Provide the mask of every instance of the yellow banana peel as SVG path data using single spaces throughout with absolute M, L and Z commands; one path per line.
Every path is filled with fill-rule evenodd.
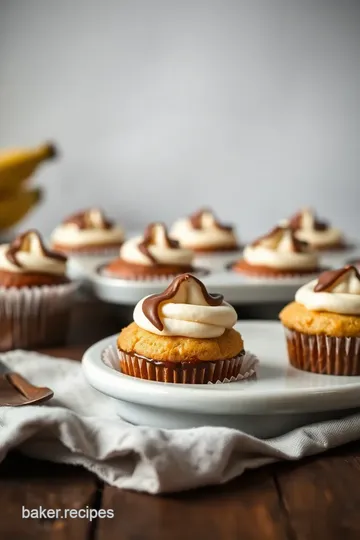
M 22 183 L 29 178 L 43 161 L 51 159 L 55 157 L 57 152 L 55 146 L 50 143 L 46 143 L 37 147 L 28 149 L 6 149 L 0 150 L 0 199 L 1 197 L 1 192 L 5 192 L 9 193 L 18 191 Z
M 0 230 L 4 230 L 10 228 L 23 218 L 41 199 L 42 195 L 42 191 L 40 187 L 26 190 L 21 189 L 16 192 L 8 193 L 10 194 L 0 196 Z

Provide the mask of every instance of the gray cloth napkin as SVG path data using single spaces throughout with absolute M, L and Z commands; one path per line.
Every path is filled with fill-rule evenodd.
M 120 419 L 115 412 L 113 400 L 102 395 L 89 386 L 83 376 L 80 364 L 71 360 L 57 359 L 31 352 L 14 351 L 0 355 L 0 359 L 12 369 L 17 371 L 36 385 L 51 387 L 55 393 L 54 399 L 44 405 L 13 408 L 0 407 L 0 461 L 13 448 L 18 447 L 24 454 L 41 459 L 82 466 L 91 471 L 104 481 L 114 486 L 151 493 L 161 493 L 179 491 L 211 484 L 222 484 L 248 470 L 279 460 L 296 460 L 360 438 L 360 413 L 337 420 L 328 421 L 297 429 L 283 436 L 263 441 L 231 428 L 206 427 L 183 430 L 165 430 L 131 425 Z

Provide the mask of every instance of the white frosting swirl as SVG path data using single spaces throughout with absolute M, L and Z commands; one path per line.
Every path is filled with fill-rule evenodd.
M 249 264 L 256 266 L 264 266 L 281 270 L 286 269 L 309 270 L 317 268 L 319 263 L 318 256 L 310 247 L 303 246 L 300 251 L 294 250 L 294 242 L 291 230 L 285 227 L 279 227 L 267 236 L 260 239 L 256 242 L 248 246 L 244 249 L 243 258 Z
M 144 297 L 136 306 L 134 312 L 134 320 L 137 325 L 143 329 L 154 334 L 165 336 L 180 336 L 192 338 L 206 339 L 219 337 L 228 329 L 232 328 L 237 320 L 237 313 L 231 305 L 224 301 L 218 306 L 210 306 L 206 301 L 199 285 L 194 278 L 190 279 L 181 283 L 177 292 L 170 300 L 162 302 L 159 306 L 158 310 L 159 316 L 163 325 L 163 331 L 156 328 L 146 316 L 143 310 Z
M 122 228 L 114 225 L 108 228 L 104 227 L 104 223 L 105 219 L 103 213 L 98 209 L 91 209 L 86 212 L 86 228 L 81 228 L 75 223 L 64 223 L 58 226 L 54 231 L 51 237 L 52 245 L 77 246 L 81 247 L 89 245 L 103 245 L 117 243 L 122 243 L 124 239 L 124 232 Z
M 163 264 L 185 266 L 191 266 L 193 259 L 193 253 L 188 249 L 177 247 L 172 247 L 168 245 L 167 234 L 166 227 L 159 223 L 152 225 L 152 243 L 146 247 L 151 256 L 156 260 L 156 264 Z M 152 266 L 155 264 L 146 254 L 142 253 L 139 246 L 144 240 L 144 236 L 139 236 L 126 241 L 120 249 L 120 258 L 125 261 L 131 263 Z
M 296 231 L 296 237 L 300 240 L 305 241 L 315 247 L 322 247 L 328 245 L 333 245 L 342 241 L 343 237 L 342 233 L 339 229 L 331 227 L 327 227 L 323 229 L 316 229 L 316 218 L 315 214 L 311 209 L 305 208 L 300 213 L 300 226 Z
M 27 273 L 31 272 L 36 273 L 43 273 L 55 275 L 65 275 L 66 269 L 66 259 L 62 260 L 58 258 L 49 256 L 43 250 L 41 239 L 35 231 L 31 231 L 25 235 L 24 234 L 22 245 L 16 253 L 16 258 L 21 266 L 18 266 L 10 261 L 7 257 L 6 254 L 11 246 L 11 244 L 6 244 L 0 245 L 0 270 L 18 273 Z
M 298 290 L 295 296 L 296 301 L 312 311 L 323 311 L 341 314 L 347 314 L 360 315 L 360 282 L 355 269 L 351 268 L 339 278 L 330 289 L 323 292 L 315 292 L 314 289 L 319 280 L 314 280 L 303 286 Z
M 314 246 L 322 247 L 323 246 L 336 244 L 342 242 L 343 238 L 342 232 L 338 229 L 334 228 L 329 228 L 323 231 L 319 231 L 314 229 L 300 229 L 295 233 L 297 238 L 300 240 L 305 241 Z
M 204 248 L 206 249 L 227 248 L 231 249 L 237 246 L 238 242 L 234 231 L 219 228 L 216 224 L 216 220 L 214 216 L 211 212 L 203 212 L 201 219 L 201 228 L 198 229 L 194 228 L 189 218 L 181 219 L 175 222 L 172 227 L 170 233 L 172 237 L 178 240 L 181 244 L 183 246 L 190 249 L 199 249 Z

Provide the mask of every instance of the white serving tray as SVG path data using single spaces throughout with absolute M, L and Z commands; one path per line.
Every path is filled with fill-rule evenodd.
M 227 301 L 236 304 L 252 304 L 268 302 L 285 302 L 291 300 L 299 287 L 311 279 L 311 277 L 276 279 L 261 279 L 249 278 L 225 269 L 215 270 L 200 278 L 211 293 L 222 293 Z M 108 259 L 98 257 L 94 258 L 71 259 L 70 264 L 70 274 L 72 278 L 81 279 L 88 289 L 100 299 L 109 303 L 133 306 L 145 296 L 162 292 L 172 279 L 141 281 L 126 280 L 111 278 L 101 275 L 98 270 Z
M 205 425 L 225 426 L 240 429 L 255 436 L 264 437 L 276 436 L 302 425 L 344 414 L 344 410 L 360 407 L 360 377 L 347 377 L 320 375 L 304 372 L 293 368 L 288 364 L 285 341 L 281 324 L 277 322 L 244 321 L 237 324 L 237 329 L 242 333 L 246 349 L 257 355 L 260 361 L 257 381 L 252 381 L 213 385 L 196 385 L 168 384 L 141 380 L 123 374 L 103 364 L 101 357 L 102 351 L 110 345 L 116 346 L 116 336 L 112 336 L 95 344 L 85 352 L 82 363 L 85 376 L 93 387 L 103 393 L 115 398 L 119 415 L 132 423 L 164 428 L 187 428 Z

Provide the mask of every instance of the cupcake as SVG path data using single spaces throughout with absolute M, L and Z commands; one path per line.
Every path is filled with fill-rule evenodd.
M 0 350 L 6 350 L 16 348 L 28 348 L 37 346 L 54 345 L 61 344 L 65 340 L 69 317 L 70 309 L 76 286 L 70 282 L 66 275 L 66 257 L 58 253 L 48 250 L 45 246 L 38 232 L 33 229 L 18 236 L 11 244 L 4 244 L 0 246 L 0 311 L 1 315 L 0 338 Z
M 295 301 L 287 305 L 280 313 L 280 319 L 285 329 L 289 359 L 291 364 L 298 369 L 324 374 L 335 375 L 360 375 L 360 274 L 354 266 L 345 266 L 344 268 L 323 272 L 318 279 L 310 282 L 299 289 L 296 294 Z
M 179 243 L 175 240 L 169 237 L 165 225 L 161 223 L 152 223 L 146 229 L 143 236 L 133 238 L 124 243 L 120 250 L 120 257 L 112 261 L 104 267 L 103 273 L 107 276 L 129 280 L 147 280 L 172 277 L 181 273 L 193 271 L 192 261 L 194 256 L 191 251 L 180 247 Z
M 316 253 L 308 244 L 297 239 L 292 229 L 285 226 L 277 226 L 266 235 L 261 237 L 249 245 L 245 247 L 242 259 L 232 265 L 232 269 L 237 272 L 251 276 L 262 277 L 276 278 L 298 276 L 315 273 L 319 270 L 319 261 Z
M 342 232 L 338 229 L 331 227 L 328 223 L 318 220 L 315 214 L 311 209 L 305 208 L 296 214 L 288 221 L 288 225 L 293 228 L 298 239 L 307 243 L 317 250 L 331 250 L 342 249 L 346 247 Z
M 233 226 L 221 224 L 216 218 L 213 212 L 207 209 L 199 211 L 188 217 L 175 222 L 170 232 L 171 236 L 178 240 L 182 247 L 190 249 L 198 253 L 211 253 L 233 251 L 239 249 L 237 238 Z
M 51 243 L 54 250 L 68 254 L 99 254 L 104 253 L 118 249 L 122 244 L 124 240 L 124 233 L 123 229 L 106 218 L 103 212 L 95 207 L 81 212 L 77 213 L 64 220 L 54 231 L 51 237 Z
M 175 278 L 164 292 L 146 297 L 137 304 L 134 311 L 134 322 L 122 330 L 117 340 L 121 371 L 130 376 L 162 382 L 179 383 L 205 383 L 230 380 L 239 376 L 244 353 L 244 345 L 241 335 L 232 328 L 238 318 L 233 307 L 226 303 L 221 295 L 210 295 L 201 281 L 189 274 L 184 274 Z

